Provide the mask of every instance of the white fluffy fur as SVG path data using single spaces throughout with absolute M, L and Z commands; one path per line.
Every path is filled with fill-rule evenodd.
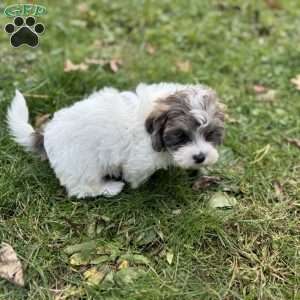
M 194 163 L 193 156 L 194 155 L 200 152 L 199 149 L 201 149 L 201 152 L 205 154 L 206 155 L 206 159 L 205 160 L 200 166 L 211 165 L 215 163 L 216 163 L 219 157 L 219 155 L 216 149 L 202 137 L 200 137 L 194 142 L 185 146 L 180 148 L 179 150 L 175 152 L 173 158 L 177 165 L 181 166 L 182 168 L 189 169 L 198 169 L 199 165 Z
M 8 111 L 7 116 L 7 120 L 11 134 L 12 134 L 16 142 L 24 146 L 28 151 L 32 150 L 34 128 L 28 123 L 29 117 L 28 109 L 24 98 L 22 94 L 16 89 L 16 94 Z
M 156 100 L 167 96 L 177 91 L 192 89 L 195 94 L 191 99 L 192 111 L 202 123 L 210 116 L 209 111 L 204 111 L 199 97 L 205 98 L 208 90 L 200 86 L 189 86 L 163 83 L 152 85 L 139 84 L 135 92 L 121 92 L 112 88 L 106 88 L 94 93 L 87 98 L 55 113 L 53 119 L 44 127 L 44 146 L 50 163 L 62 185 L 66 187 L 69 195 L 81 198 L 101 195 L 108 196 L 114 196 L 122 190 L 124 182 L 120 181 L 103 179 L 105 175 L 117 176 L 122 175 L 123 180 L 130 183 L 131 187 L 136 188 L 158 169 L 165 168 L 174 163 L 187 168 L 193 167 L 192 155 L 199 152 L 199 148 L 207 154 L 206 164 L 214 163 L 218 157 L 217 151 L 203 139 L 199 139 L 196 143 L 184 147 L 173 156 L 168 151 L 157 152 L 152 149 L 150 136 L 145 129 L 145 120 L 153 109 Z M 8 113 L 8 124 L 12 134 L 17 142 L 30 150 L 32 146 L 32 134 L 35 130 L 28 123 L 28 110 L 23 96 L 17 91 Z

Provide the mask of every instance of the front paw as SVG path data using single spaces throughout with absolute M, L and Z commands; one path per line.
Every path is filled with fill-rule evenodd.
M 121 192 L 125 184 L 124 182 L 120 181 L 107 181 L 104 186 L 102 195 L 106 197 L 111 197 L 115 196 Z

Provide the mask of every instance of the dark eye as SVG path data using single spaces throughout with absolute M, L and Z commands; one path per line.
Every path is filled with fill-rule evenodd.
M 168 147 L 174 147 L 182 145 L 190 141 L 190 137 L 187 134 L 187 133 L 182 130 L 174 130 L 176 131 L 167 132 L 164 138 L 165 145 Z
M 213 143 L 217 145 L 221 144 L 223 139 L 223 131 L 220 127 L 220 129 L 217 129 L 209 131 L 205 134 L 205 137 L 207 141 Z

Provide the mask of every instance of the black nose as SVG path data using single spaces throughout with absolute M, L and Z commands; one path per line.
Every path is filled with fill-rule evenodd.
M 193 160 L 194 158 L 195 163 L 199 164 L 204 162 L 205 158 L 205 154 L 201 153 L 198 154 L 193 156 Z

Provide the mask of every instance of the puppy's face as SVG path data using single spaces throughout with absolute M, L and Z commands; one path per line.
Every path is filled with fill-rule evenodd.
M 218 159 L 219 155 L 216 147 L 222 143 L 224 130 L 223 123 L 223 114 L 218 106 L 216 94 L 212 90 L 201 87 L 194 87 L 183 91 L 177 92 L 164 99 L 159 99 L 156 106 L 146 121 L 146 130 L 151 134 L 152 146 L 155 151 L 168 151 L 172 156 L 175 163 L 180 167 L 190 169 L 196 169 L 202 166 L 214 164 Z

